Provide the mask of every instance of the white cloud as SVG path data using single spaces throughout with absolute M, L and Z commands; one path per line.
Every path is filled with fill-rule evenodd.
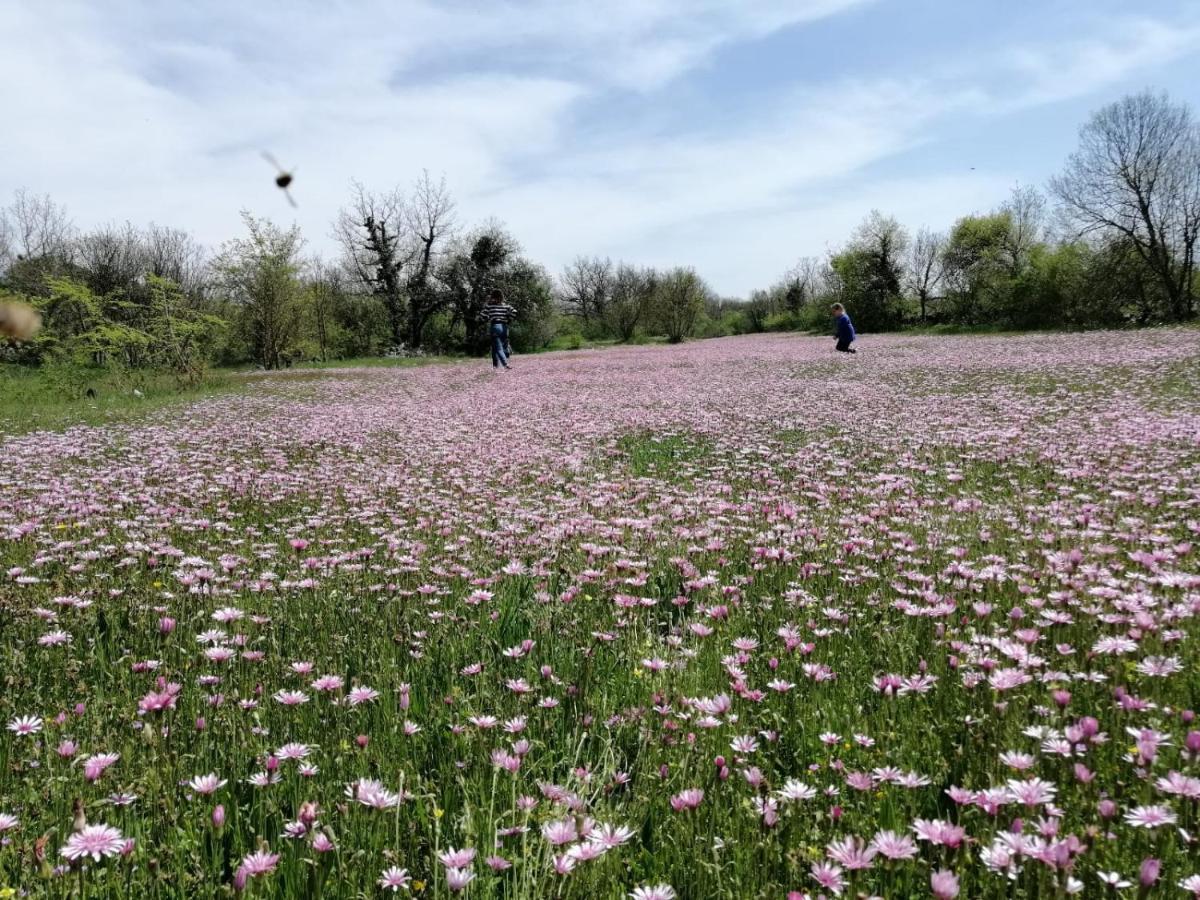
M 679 133 L 658 126 L 662 87 L 713 61 L 718 50 L 861 6 L 866 0 L 512 0 L 483 3 L 373 0 L 356 6 L 208 0 L 201 5 L 119 0 L 0 5 L 0 83 L 20 86 L 6 94 L 0 198 L 18 186 L 53 193 L 85 225 L 124 218 L 185 226 L 210 244 L 238 233 L 241 206 L 285 221 L 294 215 L 317 250 L 333 251 L 327 233 L 352 177 L 380 189 L 408 181 L 423 168 L 446 175 L 466 219 L 502 218 L 540 261 L 555 270 L 577 253 L 603 253 L 657 264 L 692 263 L 724 292 L 742 292 L 771 280 L 796 257 L 838 241 L 871 206 L 934 225 L 999 200 L 1014 177 L 1000 165 L 976 178 L 933 176 L 912 170 L 884 179 L 875 168 L 900 154 L 942 139 L 950 123 L 980 120 L 1092 93 L 1145 69 L 1182 58 L 1200 44 L 1200 28 L 1145 16 L 1082 24 L 1067 41 L 1050 35 L 1022 46 L 946 53 L 916 76 L 844 72 L 805 87 L 764 83 L 754 103 L 731 121 L 698 121 Z M 275 189 L 259 150 L 268 149 L 297 170 L 295 215 Z M 633 113 L 590 125 L 586 141 L 575 129 L 577 117 L 616 96 Z

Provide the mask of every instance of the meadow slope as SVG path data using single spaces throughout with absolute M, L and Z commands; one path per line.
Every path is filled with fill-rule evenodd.
M 858 357 L 833 354 L 831 340 L 776 336 L 514 358 L 514 371 L 496 375 L 484 363 L 287 373 L 249 378 L 240 393 L 153 411 L 142 420 L 9 437 L 0 451 L 0 896 L 277 897 L 679 898 L 848 896 L 1001 898 L 1200 895 L 1200 626 L 1200 331 L 987 338 L 866 337 Z

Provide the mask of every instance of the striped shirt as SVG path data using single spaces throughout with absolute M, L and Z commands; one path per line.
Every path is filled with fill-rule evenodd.
M 507 325 L 515 318 L 517 311 L 511 306 L 505 303 L 496 304 L 488 303 L 483 310 L 483 316 L 489 324 L 502 324 Z

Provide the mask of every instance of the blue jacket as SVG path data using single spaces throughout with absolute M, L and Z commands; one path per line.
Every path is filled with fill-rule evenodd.
M 856 338 L 856 334 L 854 328 L 848 315 L 844 313 L 836 319 L 836 336 L 839 341 L 853 342 Z

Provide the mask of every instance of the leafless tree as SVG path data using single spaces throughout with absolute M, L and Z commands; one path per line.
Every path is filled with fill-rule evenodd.
M 911 243 L 906 271 L 906 286 L 909 292 L 918 299 L 920 310 L 920 318 L 922 322 L 927 321 L 929 304 L 936 298 L 936 293 L 944 277 L 944 269 L 942 265 L 942 253 L 945 243 L 945 236 L 922 228 Z
M 1127 240 L 1151 270 L 1175 318 L 1187 318 L 1194 314 L 1194 283 L 1196 242 L 1200 231 L 1200 128 L 1185 104 L 1172 103 L 1165 94 L 1143 93 L 1126 97 L 1098 111 L 1080 131 L 1080 147 L 1070 158 L 1064 172 L 1051 181 L 1051 188 L 1079 235 L 1094 233 Z
M 613 287 L 614 274 L 612 261 L 607 258 L 580 256 L 565 267 L 560 278 L 560 301 L 565 310 L 588 324 L 604 319 Z
M 206 286 L 207 249 L 185 230 L 151 223 L 141 236 L 143 261 L 146 273 L 171 280 L 181 287 L 185 295 L 193 299 L 200 299 L 204 294 Z
M 406 297 L 403 273 L 416 257 L 416 247 L 406 242 L 409 219 L 406 199 L 398 189 L 383 193 L 370 193 L 359 182 L 352 182 L 354 194 L 349 207 L 341 210 L 334 226 L 334 233 L 344 251 L 344 265 L 353 278 L 382 300 L 387 316 L 392 343 L 397 345 L 403 343 L 405 332 Z
M 798 313 L 805 305 L 811 301 L 819 288 L 822 276 L 823 263 L 817 257 L 802 257 L 796 264 L 785 273 L 780 283 L 772 292 L 778 293 L 785 309 L 792 313 Z
M 75 242 L 74 256 L 84 280 L 92 291 L 99 296 L 127 293 L 132 285 L 136 284 L 145 271 L 144 259 L 145 255 L 141 236 L 135 227 L 128 222 L 121 226 L 110 224 L 92 230 L 81 235 Z
M 49 257 L 64 258 L 68 256 L 74 228 L 65 208 L 57 204 L 47 195 L 37 196 L 22 188 L 15 192 L 13 201 L 0 215 L 6 222 L 14 252 L 19 258 L 36 259 Z
M 14 233 L 4 210 L 0 208 L 0 276 L 7 272 L 16 256 Z
M 1032 186 L 1015 187 L 1010 197 L 1000 208 L 1000 212 L 1009 218 L 1009 227 L 1004 239 L 1004 248 L 1011 274 L 1015 278 L 1028 265 L 1032 249 L 1044 240 L 1046 228 L 1046 201 L 1042 193 Z
M 409 299 L 409 337 L 413 346 L 419 346 L 424 327 L 429 318 L 446 302 L 444 296 L 433 282 L 432 272 L 455 229 L 455 205 L 444 178 L 435 183 L 430 177 L 428 171 L 424 171 L 415 186 L 412 197 L 407 205 L 405 217 L 409 233 L 417 248 L 415 264 L 407 284 Z

